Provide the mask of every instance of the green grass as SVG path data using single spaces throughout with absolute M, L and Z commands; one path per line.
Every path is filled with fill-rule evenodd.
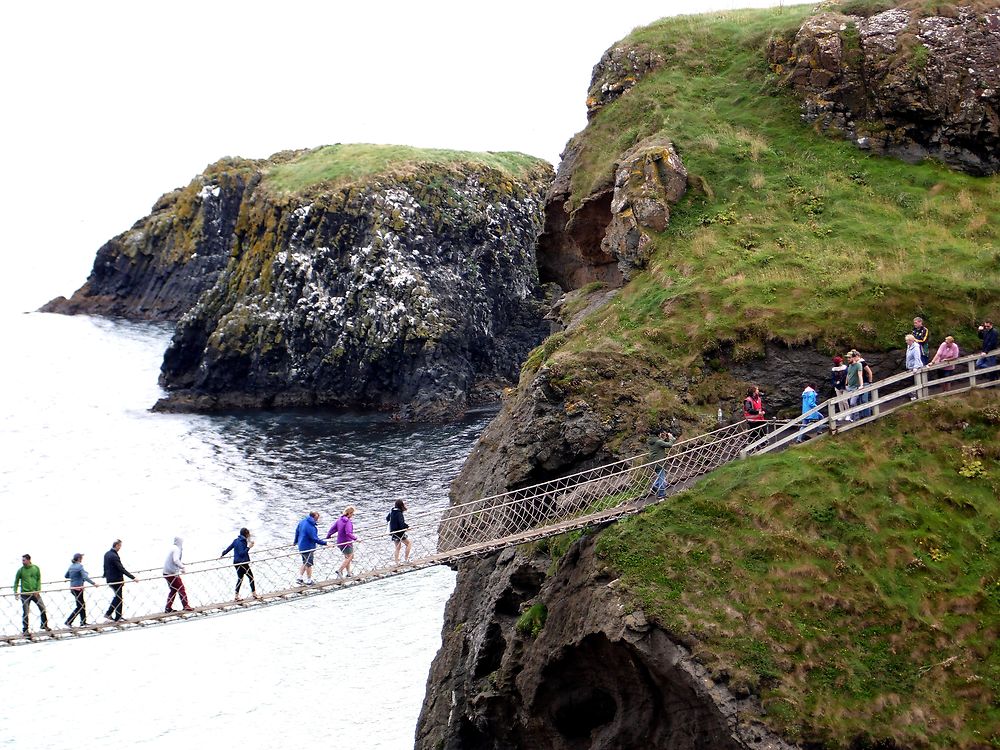
M 577 139 L 580 146 L 579 166 L 572 175 L 570 205 L 578 205 L 594 190 L 608 184 L 617 157 L 641 139 L 660 132 L 673 140 L 690 174 L 708 185 L 708 191 L 690 190 L 673 211 L 669 228 L 653 237 L 656 250 L 647 269 L 623 289 L 621 295 L 566 340 L 563 355 L 584 350 L 618 352 L 654 359 L 663 356 L 685 370 L 737 344 L 747 357 L 763 351 L 765 341 L 811 346 L 830 354 L 852 345 L 868 351 L 901 348 L 913 316 L 923 315 L 936 340 L 951 332 L 965 350 L 976 343 L 973 323 L 1000 307 L 1000 179 L 971 177 L 930 162 L 917 165 L 868 155 L 848 142 L 818 133 L 801 122 L 798 99 L 780 88 L 781 73 L 767 66 L 764 47 L 772 36 L 791 36 L 811 9 L 796 7 L 783 10 L 743 11 L 666 19 L 636 31 L 625 41 L 657 49 L 668 63 L 645 77 L 632 90 L 598 112 Z
M 924 404 L 839 438 L 828 438 L 799 449 L 728 465 L 671 501 L 601 532 L 597 552 L 620 574 L 624 588 L 651 617 L 669 631 L 696 641 L 695 652 L 717 679 L 760 696 L 765 712 L 761 720 L 793 740 L 831 748 L 855 747 L 851 741 L 891 739 L 907 747 L 962 748 L 1000 747 L 1000 495 L 1000 393 L 978 393 L 966 401 L 954 399 Z M 959 471 L 975 459 L 986 473 L 967 479 Z
M 427 165 L 442 166 L 476 164 L 498 170 L 514 178 L 523 177 L 545 161 L 516 152 L 487 152 L 483 153 L 434 149 L 422 149 L 405 146 L 362 144 L 336 144 L 305 152 L 288 161 L 271 166 L 265 178 L 265 184 L 275 192 L 294 193 L 319 185 L 334 187 L 352 184 L 372 176 L 388 173 L 405 174 L 419 167 Z

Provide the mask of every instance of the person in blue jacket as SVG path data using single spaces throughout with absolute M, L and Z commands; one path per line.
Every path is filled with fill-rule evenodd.
M 817 393 L 811 384 L 807 384 L 804 389 L 802 395 L 802 414 L 805 415 L 817 406 Z M 799 433 L 796 442 L 802 442 L 806 435 L 811 429 L 814 422 L 819 421 L 822 417 L 821 413 L 817 411 L 803 419 Z
M 312 511 L 297 524 L 294 541 L 297 546 L 302 558 L 302 563 L 296 583 L 308 585 L 313 585 L 312 574 L 312 569 L 314 562 L 314 553 L 317 545 L 326 546 L 326 541 L 320 539 L 317 526 L 320 515 L 317 511 Z
M 219 557 L 225 557 L 231 550 L 233 554 L 233 560 L 237 573 L 237 579 L 235 591 L 235 598 L 238 602 L 242 599 L 240 592 L 244 577 L 248 579 L 253 598 L 258 599 L 262 598 L 256 592 L 254 575 L 250 565 L 250 559 L 249 550 L 255 545 L 248 528 L 242 527 L 238 535 Z
M 79 616 L 81 626 L 87 625 L 87 621 L 84 594 L 84 584 L 89 583 L 93 586 L 99 586 L 89 576 L 82 563 L 83 559 L 83 553 L 77 553 L 73 555 L 71 563 L 65 574 L 65 578 L 69 579 L 71 591 L 74 597 L 75 606 L 71 614 L 65 622 L 66 627 L 71 627 L 74 620 Z

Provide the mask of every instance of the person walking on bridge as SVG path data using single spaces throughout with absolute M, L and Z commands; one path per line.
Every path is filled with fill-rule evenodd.
M 317 545 L 326 546 L 327 542 L 319 538 L 317 523 L 321 515 L 316 511 L 312 511 L 297 524 L 294 541 L 301 555 L 302 563 L 296 583 L 300 585 L 313 585 L 312 572 L 315 550 Z
M 175 537 L 174 542 L 166 558 L 163 569 L 163 575 L 168 585 L 169 592 L 164 612 L 169 613 L 174 611 L 173 606 L 176 595 L 180 596 L 183 610 L 188 612 L 192 609 L 189 604 L 185 587 L 182 578 L 185 569 L 182 561 L 183 547 L 183 538 Z
M 254 575 L 250 565 L 250 557 L 249 550 L 255 545 L 248 528 L 242 527 L 239 534 L 220 556 L 220 558 L 225 557 L 231 550 L 233 554 L 233 560 L 237 573 L 237 579 L 235 591 L 236 602 L 241 600 L 240 592 L 244 577 L 248 579 L 253 598 L 260 599 L 256 591 Z
M 929 361 L 927 344 L 929 337 L 929 330 L 925 327 L 922 317 L 915 317 L 913 320 L 913 328 L 911 333 L 920 348 L 922 363 L 925 367 Z
M 390 537 L 394 544 L 394 562 L 398 566 L 401 546 L 405 546 L 404 562 L 409 562 L 412 548 L 412 543 L 408 538 L 407 532 L 409 528 L 405 520 L 404 511 L 408 508 L 402 499 L 397 499 L 386 518 L 389 525 Z
M 22 605 L 22 632 L 26 635 L 29 631 L 29 605 L 34 602 L 40 613 L 42 629 L 51 630 L 48 624 L 46 608 L 40 594 L 41 588 L 41 575 L 39 567 L 32 563 L 30 554 L 23 554 L 22 559 L 22 566 L 16 571 L 13 589 L 16 595 L 19 591 Z
M 70 588 L 75 600 L 75 608 L 65 623 L 66 627 L 71 627 L 75 618 L 79 615 L 81 626 L 87 625 L 84 592 L 84 584 L 88 582 L 93 586 L 99 586 L 89 576 L 82 563 L 83 553 L 77 553 L 73 555 L 71 564 L 66 572 L 65 576 L 70 582 Z
M 652 489 L 658 499 L 663 499 L 666 494 L 667 483 L 665 467 L 663 463 L 667 452 L 674 444 L 676 440 L 672 433 L 662 429 L 657 436 L 651 436 L 647 439 L 648 461 L 654 464 L 656 475 L 653 482 Z
M 982 341 L 982 353 L 975 363 L 976 369 L 983 369 L 995 366 L 997 363 L 997 356 L 989 354 L 1000 346 L 1000 335 L 994 326 L 991 320 L 986 319 L 978 328 L 977 334 Z M 997 380 L 1000 375 L 993 373 L 987 377 L 992 381 Z
M 121 540 L 115 540 L 111 548 L 105 553 L 103 563 L 103 576 L 113 592 L 112 600 L 104 618 L 118 622 L 122 619 L 123 607 L 123 598 L 124 576 L 135 581 L 135 576 L 125 569 L 120 559 L 119 552 L 122 545 Z
M 353 532 L 353 517 L 356 508 L 352 505 L 348 505 L 342 515 L 329 530 L 327 536 L 328 540 L 335 532 L 337 536 L 337 545 L 344 556 L 344 560 L 336 572 L 338 578 L 352 575 L 350 567 L 354 556 L 354 544 L 357 539 Z

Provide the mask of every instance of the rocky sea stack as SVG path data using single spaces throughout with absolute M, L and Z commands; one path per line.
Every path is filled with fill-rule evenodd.
M 53 300 L 44 310 L 109 314 L 135 318 L 180 319 L 164 360 L 160 382 L 170 393 L 158 409 L 207 410 L 247 407 L 321 405 L 395 410 L 408 418 L 453 416 L 478 400 L 495 400 L 499 388 L 516 380 L 521 361 L 546 333 L 534 253 L 535 240 L 541 229 L 543 197 L 552 177 L 548 163 L 518 154 L 473 154 L 382 146 L 337 145 L 309 151 L 282 153 L 263 161 L 225 160 L 213 165 L 187 187 L 162 197 L 151 215 L 101 248 L 89 282 L 69 300 Z

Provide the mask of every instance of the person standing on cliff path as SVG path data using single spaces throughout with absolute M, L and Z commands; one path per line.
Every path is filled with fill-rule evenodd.
M 940 345 L 931 363 L 932 365 L 945 363 L 941 370 L 940 378 L 946 378 L 954 374 L 956 368 L 954 364 L 946 364 L 952 362 L 960 357 L 960 349 L 952 336 L 947 336 Z M 951 383 L 947 382 L 941 385 L 941 392 L 951 391 Z
M 929 332 L 920 316 L 913 319 L 913 328 L 911 332 L 921 351 L 922 364 L 925 366 L 929 363 L 927 344 L 929 337 Z
M 401 546 L 405 546 L 405 552 L 404 563 L 409 561 L 412 548 L 412 544 L 407 535 L 408 526 L 403 513 L 408 508 L 402 499 L 397 499 L 386 517 L 389 525 L 390 537 L 394 544 L 394 562 L 398 566 Z
M 105 614 L 105 619 L 116 621 L 122 620 L 123 606 L 123 598 L 124 576 L 135 581 L 135 576 L 125 569 L 120 559 L 119 552 L 122 545 L 121 540 L 115 540 L 111 548 L 105 553 L 103 563 L 103 576 L 110 587 L 113 595 L 112 600 Z
M 253 598 L 258 599 L 262 598 L 256 592 L 254 575 L 250 565 L 250 557 L 249 550 L 255 545 L 248 528 L 242 527 L 239 534 L 220 556 L 221 559 L 231 551 L 233 552 L 233 560 L 237 573 L 237 579 L 235 591 L 236 602 L 241 600 L 240 592 L 244 576 L 248 579 Z
M 168 586 L 168 596 L 164 612 L 169 613 L 174 612 L 173 605 L 175 598 L 178 594 L 181 600 L 183 611 L 191 611 L 185 587 L 182 578 L 184 567 L 182 560 L 183 548 L 183 539 L 175 536 L 173 544 L 166 558 L 163 569 L 163 574 Z
M 982 355 L 976 360 L 975 367 L 978 369 L 983 369 L 995 366 L 997 363 L 997 356 L 988 354 L 1000 347 L 1000 337 L 991 320 L 987 319 L 978 328 L 977 334 L 982 341 Z M 987 377 L 992 381 L 996 381 L 1000 375 L 993 373 Z
M 77 553 L 73 555 L 71 564 L 66 572 L 65 576 L 70 582 L 70 588 L 75 600 L 75 608 L 65 622 L 66 627 L 71 627 L 75 618 L 79 615 L 81 626 L 87 625 L 84 592 L 84 584 L 89 582 L 93 586 L 99 586 L 89 576 L 82 563 L 83 553 Z
M 344 556 L 344 560 L 336 572 L 337 577 L 352 576 L 350 568 L 354 555 L 354 544 L 357 539 L 353 532 L 353 517 L 356 508 L 352 505 L 348 505 L 339 519 L 330 528 L 327 535 L 328 540 L 335 532 L 337 536 L 337 545 Z
M 315 550 L 317 545 L 326 546 L 326 541 L 320 539 L 318 532 L 318 521 L 321 515 L 316 511 L 312 511 L 297 524 L 294 541 L 301 555 L 302 563 L 296 583 L 300 585 L 313 585 L 312 572 Z
M 665 459 L 667 451 L 673 446 L 676 441 L 675 437 L 669 432 L 665 430 L 661 430 L 658 435 L 651 436 L 647 439 L 648 461 L 654 464 L 656 475 L 653 482 L 652 489 L 658 499 L 664 498 L 666 494 L 667 483 L 665 467 L 663 463 Z
M 29 605 L 34 602 L 40 613 L 42 629 L 51 630 L 48 624 L 46 608 L 40 594 L 41 588 L 41 575 L 39 567 L 32 563 L 30 554 L 23 554 L 22 559 L 22 565 L 16 572 L 14 581 L 13 590 L 15 594 L 20 593 L 22 608 L 22 632 L 26 635 L 29 631 Z

